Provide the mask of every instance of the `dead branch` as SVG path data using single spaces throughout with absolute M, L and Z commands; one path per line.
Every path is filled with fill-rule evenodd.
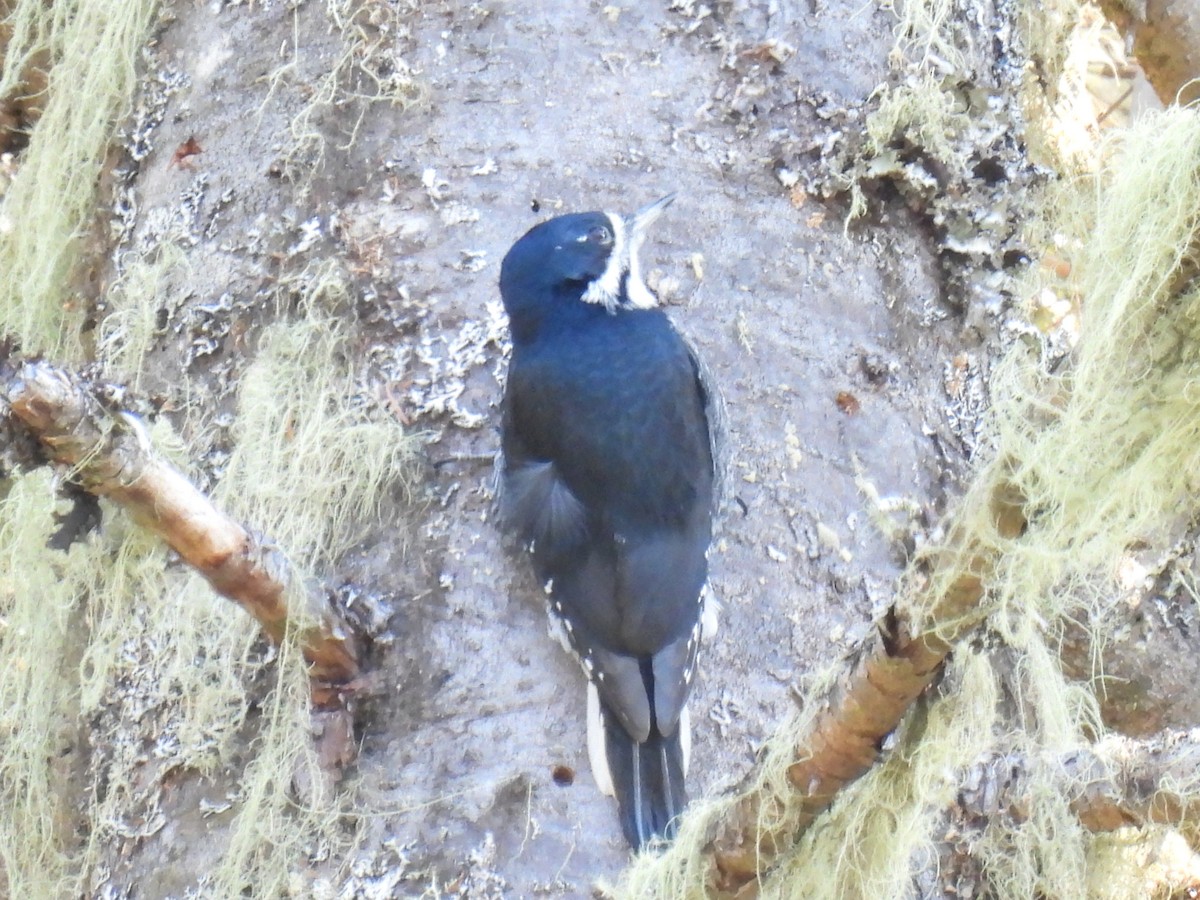
M 280 643 L 289 627 L 296 632 L 314 683 L 314 701 L 319 705 L 337 702 L 334 686 L 345 685 L 359 676 L 359 651 L 353 632 L 322 597 L 300 590 L 306 604 L 302 610 L 289 609 L 288 598 L 292 572 L 283 554 L 262 536 L 257 535 L 225 515 L 184 476 L 155 453 L 138 421 L 128 414 L 116 415 L 107 411 L 81 380 L 45 362 L 30 362 L 2 374 L 0 392 L 14 414 L 38 437 L 53 459 L 71 468 L 71 478 L 90 492 L 108 498 L 125 508 L 135 521 L 157 534 L 220 593 L 236 602 L 255 618 L 273 642 Z
M 953 533 L 945 548 L 926 562 L 923 584 L 941 583 L 937 575 L 952 575 L 930 613 L 930 621 L 942 627 L 914 635 L 898 603 L 851 658 L 842 677 L 814 701 L 821 710 L 798 741 L 786 778 L 791 795 L 784 797 L 765 790 L 748 794 L 719 825 L 706 849 L 711 891 L 719 897 L 751 897 L 757 895 L 759 875 L 769 872 L 780 855 L 788 851 L 845 786 L 865 774 L 876 761 L 882 741 L 898 726 L 910 706 L 939 674 L 952 645 L 982 621 L 981 601 L 995 561 L 983 536 L 961 529 Z M 1091 751 L 1081 751 L 1064 757 L 1030 762 L 997 756 L 968 773 L 961 801 L 964 806 L 1024 819 L 1032 765 L 1051 766 L 1054 782 L 1062 784 L 1082 825 L 1092 831 L 1110 831 L 1122 826 L 1147 823 L 1176 824 L 1200 815 L 1198 804 L 1182 787 L 1194 782 L 1200 766 L 1200 735 L 1149 743 L 1112 739 Z M 1003 481 L 993 492 L 990 505 L 996 538 L 1018 537 L 1026 527 L 1023 498 Z M 762 814 L 799 804 L 800 813 L 784 844 L 760 831 Z
M 748 794 L 722 822 L 705 851 L 711 862 L 708 881 L 718 896 L 748 897 L 757 894 L 759 874 L 768 872 L 781 853 L 787 851 L 846 785 L 865 774 L 875 762 L 883 740 L 899 725 L 906 711 L 939 674 L 953 643 L 983 619 L 979 606 L 994 560 L 978 535 L 959 528 L 951 537 L 945 549 L 926 563 L 927 580 L 944 573 L 952 576 L 929 616 L 942 630 L 913 635 L 897 604 L 852 657 L 842 677 L 814 702 L 821 710 L 798 743 L 786 777 L 792 794 L 785 798 L 765 790 Z M 1017 537 L 1026 528 L 1023 500 L 1007 483 L 1001 482 L 991 497 L 992 524 L 1000 537 Z M 798 803 L 801 809 L 797 827 L 788 835 L 786 847 L 778 844 L 759 829 L 762 814 Z

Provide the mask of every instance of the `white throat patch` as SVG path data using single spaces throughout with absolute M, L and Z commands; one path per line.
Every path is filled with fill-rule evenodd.
M 636 232 L 632 234 L 622 216 L 612 213 L 606 213 L 613 235 L 613 246 L 603 273 L 589 284 L 582 297 L 583 302 L 601 304 L 610 312 L 623 308 L 649 309 L 657 306 L 657 299 L 645 284 L 640 272 L 638 253 L 644 240 L 644 234 Z M 627 272 L 625 303 L 621 297 L 621 281 Z

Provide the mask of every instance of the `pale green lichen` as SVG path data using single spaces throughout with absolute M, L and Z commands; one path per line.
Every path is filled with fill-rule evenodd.
M 794 848 L 784 850 L 761 884 L 764 897 L 912 896 L 917 865 L 926 865 L 943 811 L 954 802 L 955 778 L 988 752 L 1002 751 L 1030 759 L 1085 747 L 1104 732 L 1090 685 L 1070 680 L 1063 674 L 1056 651 L 1065 621 L 1109 603 L 1116 592 L 1114 563 L 1135 546 L 1165 544 L 1179 521 L 1193 515 L 1200 481 L 1200 286 L 1195 279 L 1200 252 L 1200 111 L 1178 109 L 1147 119 L 1105 147 L 1106 166 L 1094 178 L 1063 183 L 1048 201 L 1037 233 L 1058 235 L 1071 253 L 1070 281 L 1043 270 L 1032 271 L 1026 289 L 1070 292 L 1079 299 L 1082 327 L 1069 362 L 1054 367 L 1036 344 L 1018 341 L 995 370 L 985 446 L 991 448 L 952 517 L 956 533 L 970 535 L 968 558 L 991 559 L 981 613 L 1005 649 L 999 656 L 965 654 L 928 708 L 911 715 L 882 763 L 846 790 Z M 991 895 L 1016 900 L 1037 896 L 1085 899 L 1118 843 L 1084 830 L 1051 771 L 1033 768 L 1024 792 L 1025 822 L 996 817 L 970 849 Z M 622 897 L 704 897 L 705 849 L 714 827 L 738 800 L 737 796 L 696 803 L 666 853 L 639 857 L 620 885 Z M 770 741 L 749 791 L 781 798 L 759 822 L 759 834 L 786 849 L 797 820 L 785 772 L 812 721 L 808 712 L 787 723 Z M 964 569 L 940 564 L 931 582 L 900 593 L 906 615 L 918 626 L 958 634 L 961 625 L 936 619 L 937 602 Z M 1017 538 L 999 534 L 989 501 L 1003 484 L 1017 490 L 1030 521 Z M 1154 889 L 1165 896 L 1181 876 Z M 1192 796 L 1200 785 L 1172 786 Z M 1110 884 L 1112 896 L 1134 896 Z M 1000 704 L 1002 679 L 1009 700 Z
M 264 659 L 255 623 L 114 508 L 104 503 L 104 526 L 63 552 L 46 548 L 60 504 L 54 478 L 45 470 L 12 476 L 0 503 L 0 745 L 0 894 L 25 897 L 82 896 L 101 891 L 116 847 L 152 838 L 164 824 L 163 776 L 172 771 L 217 776 L 231 784 L 230 813 L 210 828 L 212 868 L 188 888 L 205 896 L 285 896 L 298 873 L 354 837 L 340 809 L 349 799 L 315 792 L 299 803 L 292 784 L 296 771 L 316 772 L 307 677 L 302 657 L 290 641 Z M 290 559 L 298 591 L 378 522 L 381 503 L 410 496 L 418 482 L 417 440 L 378 407 L 355 367 L 345 315 L 351 296 L 343 268 L 328 260 L 281 279 L 271 323 L 245 351 L 253 360 L 241 375 L 228 464 L 214 495 L 238 519 L 275 539 Z M 26 53 L 45 51 L 51 79 L 45 105 L 1 210 L 0 331 L 65 363 L 83 361 L 85 308 L 70 289 L 78 267 L 93 263 L 81 241 L 95 210 L 100 167 L 136 82 L 134 76 L 155 4 L 141 2 L 19 0 L 0 95 L 9 89 Z M 186 250 L 165 243 L 128 263 L 106 297 L 95 349 L 106 370 L 137 387 L 146 371 L 164 286 L 187 261 Z M 162 419 L 149 426 L 151 444 L 185 470 L 212 447 L 211 413 L 188 402 L 193 390 L 185 375 L 175 385 L 185 401 L 186 442 Z M 260 674 L 266 665 L 274 679 L 264 692 Z M 249 762 L 237 762 L 249 735 Z

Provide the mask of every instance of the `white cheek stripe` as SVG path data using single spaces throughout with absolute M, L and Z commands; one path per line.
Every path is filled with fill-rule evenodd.
M 611 312 L 615 310 L 619 304 L 620 286 L 621 277 L 627 266 L 628 244 L 625 224 L 621 216 L 611 213 L 606 213 L 613 235 L 613 246 L 604 272 L 588 286 L 582 297 L 584 302 L 601 304 Z
M 601 304 L 611 313 L 621 307 L 643 309 L 654 308 L 659 302 L 644 282 L 640 271 L 639 250 L 645 238 L 644 233 L 636 232 L 631 235 L 624 219 L 619 214 L 605 213 L 613 234 L 613 247 L 603 273 L 590 284 L 582 296 L 583 302 Z M 626 303 L 621 303 L 621 279 L 627 271 L 629 276 L 626 285 Z

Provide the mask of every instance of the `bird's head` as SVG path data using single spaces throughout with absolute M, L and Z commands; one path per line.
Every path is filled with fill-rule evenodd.
M 505 257 L 501 266 L 500 287 L 508 315 L 515 320 L 525 314 L 538 312 L 541 305 L 550 303 L 579 302 L 599 305 L 611 313 L 623 308 L 652 308 L 658 300 L 645 284 L 640 272 L 638 254 L 649 227 L 674 199 L 673 193 L 626 217 L 614 213 L 592 212 L 560 216 L 537 225 L 516 242 Z

